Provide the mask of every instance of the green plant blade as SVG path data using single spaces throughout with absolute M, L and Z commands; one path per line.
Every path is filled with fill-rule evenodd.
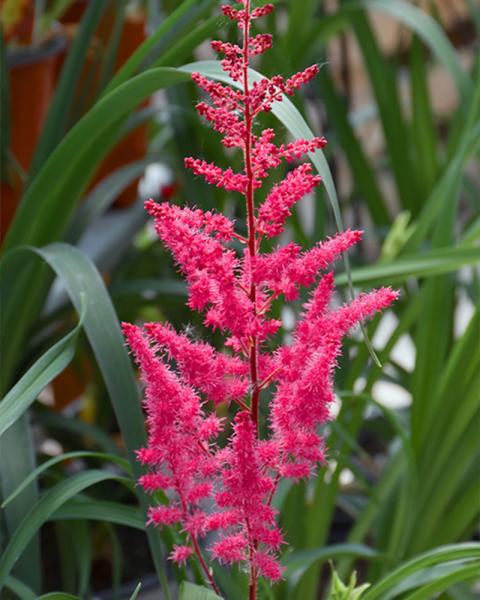
M 130 600 L 136 600 L 141 589 L 141 583 L 139 583 L 136 587 L 131 597 L 130 596 Z
M 79 322 L 76 327 L 40 357 L 9 392 L 0 403 L 0 436 L 23 414 L 36 399 L 39 393 L 58 375 L 64 370 L 74 357 L 78 335 L 82 328 L 86 310 L 82 308 Z M 81 300 L 83 305 L 85 300 Z
M 185 581 L 181 583 L 179 591 L 179 600 L 221 600 L 219 596 L 212 591 L 207 588 L 189 583 Z
M 338 544 L 325 547 L 308 550 L 296 551 L 286 557 L 284 562 L 287 568 L 285 574 L 289 586 L 295 587 L 308 569 L 316 563 L 340 557 L 349 556 L 358 558 L 375 559 L 381 559 L 382 557 L 378 552 L 367 546 L 360 544 Z
M 140 510 L 132 506 L 121 504 L 116 502 L 93 500 L 76 500 L 72 499 L 65 503 L 49 517 L 49 520 L 57 521 L 82 519 L 116 524 L 125 526 L 140 530 L 145 530 L 145 519 Z
M 464 266 L 477 264 L 480 260 L 480 248 L 477 246 L 444 248 L 437 250 L 432 250 L 410 256 L 406 255 L 392 262 L 385 262 L 352 270 L 351 274 L 353 283 L 362 285 L 380 283 L 396 283 L 404 281 L 410 277 L 431 277 L 456 271 Z M 344 286 L 347 282 L 346 273 L 336 276 L 336 283 Z
M 49 517 L 65 502 L 85 489 L 102 481 L 113 480 L 125 482 L 125 478 L 101 470 L 92 470 L 85 472 L 79 473 L 57 484 L 45 493 L 27 514 L 11 538 L 0 559 L 0 590 L 4 586 L 6 578 L 21 554 L 32 538 Z
M 9 427 L 0 438 L 1 475 L 0 480 L 2 498 L 9 495 L 35 467 L 35 455 L 32 432 L 30 426 L 27 413 L 25 413 Z M 36 592 L 40 591 L 41 583 L 40 540 L 36 534 L 15 566 L 14 575 Z M 2 553 L 7 540 L 14 534 L 25 515 L 38 497 L 38 489 L 36 481 L 32 481 L 17 498 L 15 502 L 8 506 L 2 511 L 5 525 L 6 539 L 2 539 Z
M 67 460 L 72 460 L 76 458 L 95 458 L 114 463 L 121 467 L 127 474 L 132 475 L 131 470 L 130 463 L 126 460 L 116 455 L 101 452 L 81 451 L 76 451 L 74 452 L 70 452 L 51 458 L 39 466 L 6 498 L 1 505 L 2 509 L 6 506 L 26 488 L 29 484 L 40 476 L 44 472 L 54 465 Z
M 110 436 L 101 428 L 84 421 L 72 419 L 60 413 L 53 412 L 46 410 L 36 411 L 34 416 L 35 422 L 46 428 L 50 431 L 66 433 L 79 439 L 80 446 L 95 447 L 111 455 L 120 456 L 120 450 L 118 446 Z
M 69 243 L 73 243 L 77 242 L 81 235 L 92 221 L 110 207 L 118 196 L 134 179 L 142 174 L 147 166 L 152 162 L 152 157 L 147 157 L 145 159 L 131 163 L 114 171 L 111 175 L 107 176 L 86 196 L 76 212 L 75 216 L 66 233 L 65 237 Z
M 408 561 L 390 573 L 385 577 L 371 587 L 366 593 L 363 600 L 374 600 L 378 598 L 383 598 L 383 594 L 397 584 L 415 572 L 428 566 L 454 560 L 480 558 L 480 543 L 465 543 L 444 546 L 427 552 Z
M 42 130 L 42 134 L 36 148 L 29 174 L 33 178 L 61 139 L 67 125 L 67 121 L 75 91 L 79 73 L 84 62 L 90 42 L 102 15 L 108 4 L 108 0 L 98 0 L 89 4 L 80 25 L 79 30 L 67 55 L 45 123 Z
M 174 68 L 152 69 L 129 80 L 98 101 L 92 109 L 71 129 L 46 162 L 42 169 L 32 182 L 23 198 L 4 244 L 5 250 L 20 243 L 40 245 L 59 238 L 64 230 L 82 187 L 72 190 L 60 200 L 59 196 L 75 174 L 79 164 L 89 156 L 103 134 L 114 125 L 118 126 L 118 120 L 124 117 L 143 100 L 157 90 L 170 85 L 187 81 L 187 75 Z
M 173 12 L 166 17 L 154 33 L 138 47 L 110 81 L 104 91 L 103 95 L 107 94 L 133 76 L 151 52 L 167 33 L 181 22 L 185 17 L 198 4 L 198 0 L 184 0 Z
M 404 600 L 429 600 L 438 593 L 447 589 L 454 584 L 474 578 L 477 578 L 480 571 L 480 561 L 475 561 L 474 564 L 462 566 L 447 574 L 439 577 L 434 581 L 424 586 L 420 589 L 408 595 Z
M 438 582 L 442 579 L 451 575 L 455 576 L 458 570 L 466 566 L 472 566 L 472 561 L 468 560 L 465 561 L 461 560 L 459 561 L 451 561 L 443 563 L 418 571 L 404 579 L 384 594 L 384 600 L 393 600 L 399 597 L 404 597 L 405 593 L 414 590 L 423 590 L 428 585 L 432 583 Z
M 76 596 L 62 592 L 50 592 L 52 593 L 45 594 L 37 598 L 39 599 L 36 600 L 80 600 L 82 599 L 77 596 Z
M 38 597 L 29 587 L 19 580 L 11 576 L 6 578 L 5 587 L 13 593 L 21 600 L 37 600 Z

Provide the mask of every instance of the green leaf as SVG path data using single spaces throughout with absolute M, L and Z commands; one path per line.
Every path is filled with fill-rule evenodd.
M 470 564 L 459 567 L 451 572 L 439 577 L 434 581 L 424 586 L 420 589 L 407 596 L 404 600 L 428 600 L 455 584 L 463 581 L 467 581 L 474 578 L 478 580 L 478 575 L 480 572 L 480 561 L 476 561 L 472 564 Z
M 418 571 L 407 577 L 401 581 L 387 592 L 382 600 L 393 600 L 399 596 L 404 597 L 405 592 L 418 588 L 423 588 L 428 585 L 446 577 L 457 574 L 458 570 L 471 565 L 469 560 L 466 565 L 464 561 L 451 561 L 443 563 Z
M 32 433 L 26 412 L 0 437 L 1 474 L 0 481 L 2 498 L 8 496 L 35 467 L 35 454 Z M 36 592 L 40 592 L 41 584 L 41 575 L 40 542 L 39 537 L 35 535 L 15 566 L 14 575 Z M 14 502 L 2 511 L 7 539 L 12 536 L 30 508 L 37 501 L 38 495 L 37 481 L 33 481 Z M 2 551 L 6 541 L 2 539 Z
M 131 470 L 130 463 L 126 460 L 116 455 L 101 452 L 81 451 L 75 451 L 62 454 L 54 457 L 41 464 L 31 473 L 28 476 L 3 502 L 1 506 L 3 508 L 6 506 L 32 482 L 44 472 L 54 465 L 64 461 L 69 461 L 78 458 L 95 458 L 114 463 L 121 467 L 127 474 L 132 475 Z
M 207 588 L 189 583 L 185 581 L 181 583 L 179 591 L 179 600 L 221 600 L 220 597 L 211 590 Z
M 180 23 L 188 24 L 190 20 L 185 18 L 198 4 L 198 0 L 184 0 L 174 11 L 165 18 L 155 32 L 144 41 L 129 58 L 110 81 L 103 93 L 104 96 L 133 76 L 155 47 L 163 39 L 166 34 Z
M 347 107 L 335 88 L 333 78 L 328 67 L 320 71 L 319 77 L 322 99 L 325 104 L 328 116 L 329 127 L 333 127 L 338 137 L 339 144 L 346 157 L 353 172 L 353 179 L 359 192 L 366 201 L 373 219 L 377 225 L 386 225 L 390 221 L 384 201 L 376 180 L 372 166 L 367 158 L 352 126 L 350 121 Z
M 136 600 L 141 589 L 141 583 L 139 583 L 136 587 L 131 597 L 130 596 L 130 600 Z
M 15 594 L 20 600 L 37 600 L 38 596 L 26 585 L 21 581 L 14 577 L 10 576 L 6 578 L 5 587 Z
M 415 162 L 421 188 L 420 200 L 427 199 L 434 186 L 438 175 L 437 136 L 428 87 L 428 74 L 426 66 L 425 52 L 416 36 L 412 42 L 410 53 L 410 69 L 412 105 L 412 135 L 415 146 Z
M 4 243 L 5 250 L 19 243 L 41 245 L 59 238 L 65 229 L 78 196 L 86 183 L 89 172 L 86 166 L 91 164 L 92 150 L 98 146 L 98 140 L 114 125 L 118 128 L 118 121 L 123 118 L 144 99 L 160 88 L 189 80 L 188 75 L 175 69 L 161 68 L 147 71 L 124 83 L 102 98 L 68 133 L 62 141 L 50 155 L 44 166 L 32 182 L 24 196 Z M 81 176 L 82 172 L 76 172 L 81 164 L 85 175 L 78 180 L 77 188 L 71 188 L 74 178 Z M 94 156 L 94 166 L 99 158 Z M 109 149 L 106 147 L 102 155 Z
M 403 210 L 408 210 L 413 213 L 416 208 L 415 200 L 417 192 L 416 172 L 411 154 L 411 146 L 408 136 L 408 130 L 404 119 L 397 87 L 396 74 L 392 66 L 382 52 L 380 48 L 372 27 L 365 14 L 359 12 L 352 14 L 351 20 L 367 71 L 378 109 L 388 154 L 388 163 L 393 175 L 399 198 Z
M 48 429 L 48 431 L 66 433 L 79 438 L 80 445 L 89 447 L 93 445 L 112 455 L 120 456 L 120 449 L 113 439 L 102 428 L 78 419 L 73 419 L 60 413 L 54 412 L 47 410 L 37 410 L 33 416 L 35 422 Z M 74 440 L 71 441 L 75 444 Z
M 49 519 L 53 521 L 72 520 L 79 519 L 106 522 L 125 526 L 144 531 L 145 529 L 145 518 L 141 511 L 134 506 L 126 505 L 115 502 L 85 499 L 79 500 L 74 499 L 67 502 L 60 507 Z
M 356 571 L 352 573 L 349 581 L 348 586 L 343 583 L 336 572 L 333 569 L 330 591 L 327 600 L 360 600 L 365 590 L 369 588 L 371 584 L 366 583 L 357 587 Z
M 0 402 L 0 436 L 23 414 L 36 399 L 39 393 L 58 375 L 64 370 L 74 357 L 78 335 L 82 327 L 85 314 L 85 300 L 82 295 L 81 300 L 82 305 L 79 323 L 73 330 L 42 355 Z
M 395 283 L 402 282 L 411 277 L 430 277 L 456 271 L 464 266 L 477 264 L 480 259 L 480 246 L 470 247 L 451 247 L 428 251 L 413 255 L 406 255 L 394 261 L 388 262 L 382 262 L 369 266 L 353 269 L 351 274 L 353 283 L 363 285 L 367 284 L 372 285 L 379 282 L 386 283 Z M 347 277 L 344 273 L 335 278 L 337 285 L 343 285 L 347 284 Z
M 319 548 L 308 550 L 295 551 L 288 555 L 284 561 L 286 567 L 285 576 L 290 587 L 295 587 L 306 571 L 317 562 L 323 562 L 327 560 L 345 556 L 375 560 L 381 559 L 383 556 L 376 551 L 369 547 L 361 544 L 350 544 L 341 544 L 331 545 L 324 548 Z
M 104 11 L 108 4 L 108 0 L 96 0 L 98 1 L 89 3 L 85 14 L 65 60 L 52 102 L 44 125 L 40 139 L 36 147 L 29 174 L 32 178 L 39 170 L 63 136 L 67 126 L 67 122 L 75 92 L 79 74 L 84 63 L 88 48 L 97 26 Z
M 61 592 L 50 592 L 52 593 L 45 594 L 37 598 L 39 599 L 36 600 L 80 600 L 82 599 L 77 596 Z
M 455 560 L 480 558 L 480 543 L 463 543 L 443 546 L 427 552 L 408 561 L 389 573 L 388 575 L 372 586 L 367 592 L 363 600 L 374 600 L 378 598 L 384 599 L 383 594 L 412 574 L 426 567 L 444 562 Z
M 81 235 L 92 221 L 110 207 L 118 196 L 134 179 L 142 174 L 147 166 L 153 161 L 152 157 L 147 158 L 129 164 L 114 171 L 113 173 L 106 177 L 86 196 L 76 212 L 74 219 L 67 231 L 65 236 L 69 243 L 73 243 L 77 242 Z
M 108 480 L 115 480 L 123 483 L 132 481 L 108 472 L 99 470 L 91 470 L 86 472 L 79 473 L 68 478 L 55 485 L 42 495 L 38 501 L 25 516 L 23 520 L 9 541 L 0 559 L 0 590 L 5 585 L 5 581 L 15 563 L 18 559 L 29 542 L 42 526 L 58 508 L 71 498 L 85 489 L 100 482 Z

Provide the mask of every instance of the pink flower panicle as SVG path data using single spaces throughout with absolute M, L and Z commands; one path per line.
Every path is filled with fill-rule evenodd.
M 283 232 L 286 219 L 291 215 L 290 210 L 295 203 L 308 194 L 321 182 L 321 176 L 311 175 L 312 167 L 310 163 L 304 163 L 289 173 L 283 181 L 275 186 L 259 209 L 257 223 L 258 231 L 268 237 L 274 237 Z
M 138 451 L 138 460 L 149 469 L 138 481 L 149 494 L 162 489 L 168 501 L 150 507 L 149 523 L 160 527 L 177 525 L 186 543 L 174 546 L 169 558 L 182 565 L 195 553 L 211 585 L 218 590 L 197 542 L 208 534 L 212 539 L 207 545 L 211 557 L 226 565 L 242 562 L 250 571 L 249 597 L 254 599 L 259 575 L 276 582 L 283 577 L 278 555 L 284 541 L 272 502 L 280 478 L 308 479 L 325 459 L 325 445 L 318 429 L 331 417 L 330 408 L 334 399 L 333 378 L 343 338 L 354 325 L 390 305 L 398 295 L 388 287 L 372 291 L 336 309 L 330 308 L 335 280 L 329 266 L 361 238 L 361 231 L 346 230 L 306 250 L 293 242 L 262 253 L 262 240 L 280 235 L 295 204 L 319 185 L 322 179 L 313 173 L 311 163 L 295 164 L 303 155 L 317 152 L 327 143 L 322 136 L 277 145 L 273 129 L 253 130 L 254 118 L 316 77 L 316 64 L 286 79 L 279 75 L 251 82 L 246 80 L 250 59 L 268 50 L 273 43 L 270 34 L 251 35 L 251 23 L 274 10 L 270 3 L 251 10 L 250 0 L 242 0 L 242 9 L 222 6 L 223 14 L 238 25 L 243 45 L 214 41 L 211 46 L 222 55 L 221 65 L 236 85 L 223 85 L 194 72 L 192 78 L 209 99 L 198 102 L 197 112 L 221 134 L 224 146 L 239 149 L 245 158 L 242 172 L 224 169 L 198 158 L 186 157 L 185 166 L 212 185 L 244 195 L 247 212 L 247 237 L 236 232 L 235 223 L 220 213 L 150 201 L 145 206 L 155 222 L 155 230 L 188 283 L 188 306 L 203 314 L 205 326 L 223 332 L 228 350 L 222 352 L 205 342 L 195 340 L 165 324 L 147 323 L 142 327 L 123 323 L 123 332 L 139 366 L 145 389 L 145 409 L 148 428 L 148 446 Z M 290 345 L 274 345 L 274 338 L 282 323 L 268 315 L 274 301 L 282 295 L 287 302 L 298 299 L 301 288 L 314 286 L 295 328 Z M 269 190 L 260 206 L 255 206 L 254 193 L 283 161 L 292 166 L 284 179 Z M 270 388 L 267 432 L 259 428 L 259 404 L 265 389 Z M 238 409 L 233 419 L 219 418 L 215 407 L 235 403 Z M 230 436 L 226 442 L 220 442 L 223 430 Z M 244 246 L 239 253 L 232 241 Z

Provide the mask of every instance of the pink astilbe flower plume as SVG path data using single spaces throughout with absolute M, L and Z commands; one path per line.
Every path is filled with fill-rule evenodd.
M 371 291 L 336 309 L 330 307 L 335 285 L 331 265 L 362 237 L 360 231 L 346 230 L 305 250 L 293 242 L 262 253 L 262 241 L 281 234 L 294 206 L 322 182 L 309 163 L 296 163 L 305 155 L 322 149 L 327 141 L 322 137 L 277 144 L 274 130 L 254 128 L 256 116 L 311 81 L 319 71 L 316 64 L 288 78 L 278 75 L 251 83 L 247 75 L 251 59 L 272 47 L 272 37 L 265 33 L 251 35 L 252 22 L 271 13 L 274 5 L 266 4 L 252 9 L 250 0 L 241 0 L 241 9 L 223 5 L 222 12 L 238 26 L 241 44 L 213 41 L 212 48 L 221 55 L 221 66 L 236 85 L 223 85 L 194 72 L 192 78 L 206 96 L 197 105 L 198 113 L 221 135 L 224 146 L 243 154 L 242 170 L 223 169 L 200 158 L 186 157 L 185 166 L 210 184 L 241 195 L 245 199 L 247 234 L 237 232 L 235 222 L 220 213 L 148 201 L 145 207 L 154 220 L 156 231 L 188 285 L 188 307 L 203 314 L 205 326 L 224 334 L 226 350 L 220 351 L 206 342 L 195 340 L 166 324 L 148 323 L 141 327 L 123 323 L 123 333 L 139 367 L 145 390 L 145 407 L 149 444 L 138 452 L 138 459 L 147 469 L 139 482 L 149 494 L 162 489 L 166 502 L 151 506 L 147 522 L 158 527 L 176 527 L 183 541 L 172 548 L 169 558 L 182 565 L 195 556 L 214 590 L 220 592 L 199 545 L 203 537 L 210 558 L 225 565 L 240 564 L 249 574 L 248 600 L 256 600 L 258 577 L 276 581 L 283 577 L 279 556 L 284 541 L 272 503 L 280 478 L 302 479 L 311 477 L 325 458 L 325 444 L 319 428 L 331 418 L 331 406 L 334 399 L 333 377 L 343 338 L 354 325 L 390 305 L 398 294 L 388 288 Z M 270 316 L 275 300 L 296 301 L 302 287 L 312 288 L 288 345 L 279 344 L 281 322 Z M 263 187 L 272 171 L 287 163 L 289 173 L 266 191 L 262 204 L 255 201 L 255 191 Z M 259 422 L 259 402 L 266 403 L 267 424 L 262 428 Z M 226 409 L 236 404 L 233 418 Z M 268 400 L 260 394 L 269 388 Z

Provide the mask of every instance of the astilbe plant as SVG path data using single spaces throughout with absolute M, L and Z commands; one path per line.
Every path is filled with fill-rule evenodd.
M 249 572 L 249 599 L 256 598 L 258 578 L 262 576 L 274 582 L 283 577 L 278 554 L 284 541 L 271 503 L 281 478 L 308 479 L 325 459 L 325 448 L 318 428 L 328 420 L 334 396 L 332 378 L 343 337 L 352 326 L 392 303 L 397 293 L 386 287 L 363 295 L 335 310 L 329 307 L 335 279 L 326 267 L 362 237 L 360 232 L 347 230 L 305 251 L 293 242 L 269 252 L 262 252 L 262 239 L 281 235 L 293 205 L 317 186 L 322 178 L 313 174 L 309 162 L 295 167 L 271 189 L 258 208 L 253 197 L 271 170 L 285 161 L 292 164 L 304 154 L 323 147 L 326 142 L 320 137 L 278 145 L 272 128 L 257 132 L 254 123 L 258 114 L 271 111 L 272 105 L 310 81 L 319 71 L 314 65 L 288 79 L 279 76 L 250 83 L 248 73 L 250 59 L 271 47 L 272 39 L 268 34 L 251 35 L 251 22 L 273 11 L 271 3 L 252 9 L 250 0 L 243 0 L 241 11 L 225 5 L 222 12 L 239 26 L 243 45 L 214 41 L 212 47 L 224 55 L 221 65 L 240 89 L 209 80 L 195 72 L 192 79 L 210 98 L 210 103 L 200 102 L 196 110 L 223 136 L 224 147 L 240 149 L 245 164 L 242 173 L 224 169 L 196 158 L 186 158 L 185 165 L 209 183 L 242 195 L 246 202 L 247 238 L 236 232 L 234 222 L 220 213 L 148 201 L 146 208 L 155 221 L 156 232 L 173 256 L 188 285 L 189 307 L 203 313 L 205 326 L 222 331 L 228 351 L 222 352 L 164 324 L 123 325 L 124 333 L 141 371 L 145 388 L 145 407 L 148 425 L 148 446 L 138 452 L 138 459 L 150 469 L 139 481 L 147 492 L 164 491 L 169 503 L 150 507 L 149 523 L 159 526 L 179 526 L 185 542 L 174 547 L 169 558 L 182 565 L 194 554 L 213 588 L 219 590 L 198 542 L 212 532 L 209 556 L 225 565 L 239 564 Z M 315 286 L 293 333 L 292 344 L 272 347 L 281 322 L 268 316 L 274 300 L 282 296 L 286 302 L 297 299 L 301 286 Z M 261 392 L 269 388 L 266 426 L 259 431 L 259 408 Z M 222 403 L 232 406 L 232 420 L 218 417 L 215 408 Z M 228 434 L 228 443 L 219 443 Z

